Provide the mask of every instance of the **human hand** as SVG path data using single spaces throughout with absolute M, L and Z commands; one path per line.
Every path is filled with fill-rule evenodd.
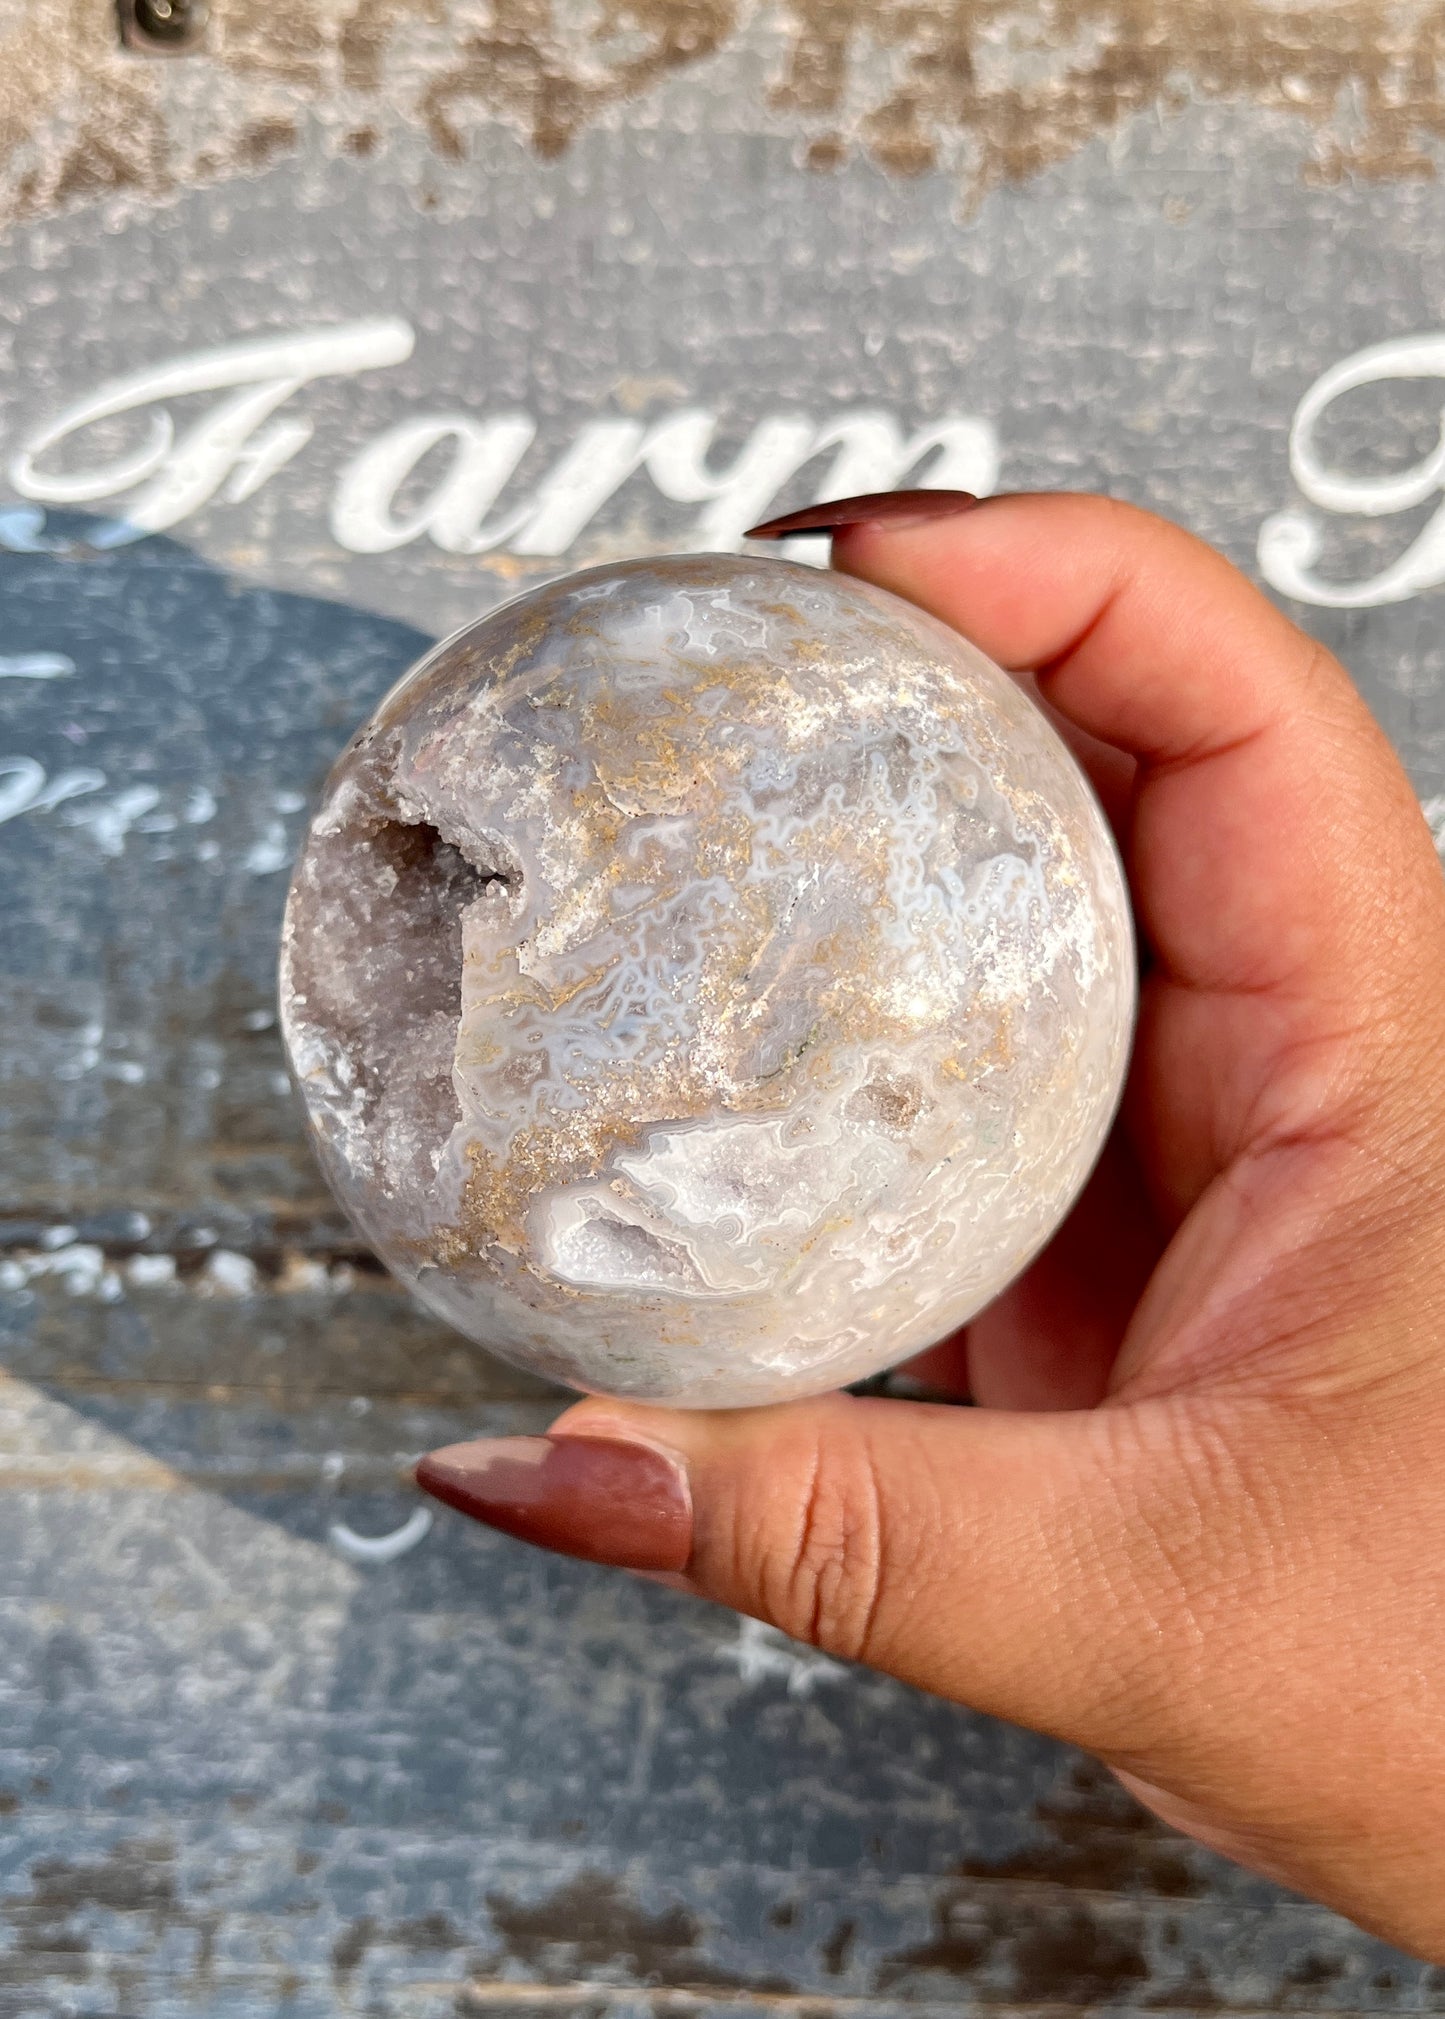
M 1028 669 L 1088 760 L 1120 830 L 1146 955 L 1138 1040 L 1121 1125 L 1076 1212 L 1033 1269 L 930 1361 L 930 1376 L 971 1393 L 977 1410 L 843 1396 L 733 1413 L 688 1413 L 592 1398 L 565 1412 L 549 1437 L 460 1445 L 422 1462 L 419 1483 L 484 1520 L 557 1549 L 649 1572 L 938 1694 L 1073 1742 L 1100 1756 L 1151 1810 L 1200 1841 L 1321 1900 L 1397 1944 L 1445 1962 L 1445 884 L 1408 778 L 1342 669 L 1210 550 L 1159 519 L 1094 497 L 1005 497 L 971 510 L 915 493 L 918 515 L 864 518 L 835 534 L 834 563 L 935 611 L 1008 668 Z

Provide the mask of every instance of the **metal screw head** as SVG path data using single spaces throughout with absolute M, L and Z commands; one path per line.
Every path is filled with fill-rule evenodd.
M 209 0 L 120 0 L 120 22 L 123 42 L 130 48 L 153 54 L 182 54 L 198 46 L 209 15 Z

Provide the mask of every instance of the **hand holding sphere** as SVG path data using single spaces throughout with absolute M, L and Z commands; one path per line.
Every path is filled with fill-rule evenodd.
M 908 524 L 838 514 L 833 561 L 936 613 L 1006 667 L 1028 669 L 1081 748 L 1116 819 L 1146 954 L 1138 1037 L 1120 1124 L 1077 1208 L 1031 1268 L 932 1358 L 931 1377 L 972 1393 L 972 1410 L 842 1395 L 732 1412 L 664 1409 L 594 1397 L 571 1408 L 544 1439 L 490 1439 L 431 1455 L 418 1470 L 429 1490 L 495 1526 L 586 1557 L 636 1567 L 945 1696 L 1073 1741 L 1100 1756 L 1159 1815 L 1216 1849 L 1336 1907 L 1393 1942 L 1445 1963 L 1445 1483 L 1445 882 L 1410 782 L 1343 670 L 1206 547 L 1150 516 L 1099 499 L 1010 497 Z

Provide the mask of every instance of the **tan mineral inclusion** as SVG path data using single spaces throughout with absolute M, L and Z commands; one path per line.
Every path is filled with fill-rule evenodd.
M 804 1394 L 855 1381 L 941 1339 L 997 1295 L 1056 1229 L 1100 1152 L 1125 1074 L 1137 983 L 1127 892 L 1113 840 L 1081 770 L 1032 700 L 973 647 L 910 605 L 865 584 L 777 560 L 706 554 L 607 565 L 529 593 L 435 648 L 389 695 L 336 763 L 296 872 L 285 920 L 281 982 L 284 1035 L 330 1184 L 379 1254 L 430 1308 L 489 1349 L 583 1389 L 725 1407 Z

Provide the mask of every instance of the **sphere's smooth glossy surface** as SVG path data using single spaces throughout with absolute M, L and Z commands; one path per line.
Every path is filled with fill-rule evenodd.
M 998 1293 L 1056 1229 L 1101 1150 L 1125 1071 L 1137 981 L 1127 893 L 1112 836 L 1077 764 L 1032 700 L 976 650 L 916 609 L 870 586 L 781 561 L 691 555 L 595 569 L 527 595 L 441 645 L 390 694 L 336 764 L 295 874 L 285 922 L 281 988 L 284 1036 L 330 1183 L 384 1260 L 434 1310 L 490 1349 L 584 1389 L 713 1407 L 776 1399 L 853 1382 L 944 1337 Z

